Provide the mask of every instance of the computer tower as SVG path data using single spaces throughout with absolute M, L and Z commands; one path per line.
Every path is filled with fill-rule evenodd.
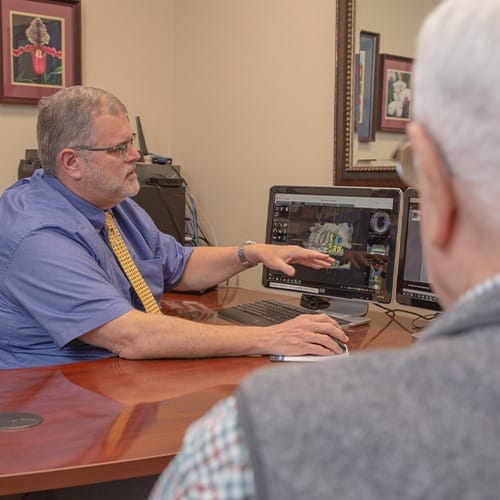
M 161 231 L 172 235 L 183 245 L 185 241 L 185 187 L 180 182 L 175 185 L 169 185 L 160 181 L 159 183 L 145 184 L 141 184 L 141 188 L 138 194 L 132 198 L 136 202 L 149 214 L 157 226 Z
M 20 160 L 18 167 L 18 180 L 25 178 L 30 177 L 36 169 L 41 168 L 41 164 L 40 160 L 38 156 L 38 151 L 35 149 L 25 149 L 25 158 Z

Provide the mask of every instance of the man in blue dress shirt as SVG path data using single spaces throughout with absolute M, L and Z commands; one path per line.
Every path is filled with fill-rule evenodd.
M 21 180 L 5 191 L 0 200 L 0 368 L 26 367 L 116 356 L 133 359 L 265 354 L 331 354 L 340 350 L 331 337 L 347 338 L 335 322 L 324 315 L 306 315 L 286 323 L 266 328 L 204 325 L 161 314 L 147 314 L 107 243 L 104 227 L 106 211 L 111 212 L 136 265 L 158 303 L 164 291 L 203 289 L 224 281 L 252 264 L 262 263 L 291 275 L 295 270 L 290 264 L 299 263 L 318 268 L 330 266 L 332 260 L 329 256 L 298 247 L 257 244 L 245 246 L 244 253 L 236 247 L 183 247 L 172 237 L 159 231 L 145 211 L 129 198 L 140 190 L 134 165 L 140 156 L 133 144 L 133 134 L 124 105 L 113 95 L 100 89 L 76 86 L 61 90 L 52 96 L 41 99 L 37 127 L 38 147 L 43 169 L 37 170 L 31 178 Z

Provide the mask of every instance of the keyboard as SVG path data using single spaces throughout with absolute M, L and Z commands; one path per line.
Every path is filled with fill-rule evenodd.
M 257 326 L 268 326 L 281 323 L 294 318 L 302 314 L 318 314 L 325 311 L 319 310 L 312 310 L 271 299 L 265 299 L 226 308 L 218 312 L 218 316 L 224 319 L 241 324 Z M 353 323 L 346 318 L 339 318 L 335 317 L 335 319 L 341 327 L 350 327 Z

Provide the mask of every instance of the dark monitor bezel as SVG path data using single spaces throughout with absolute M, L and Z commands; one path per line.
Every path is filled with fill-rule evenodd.
M 403 193 L 403 199 L 401 209 L 400 242 L 396 284 L 396 290 L 395 299 L 398 304 L 427 309 L 440 311 L 441 307 L 439 303 L 431 298 L 425 298 L 426 296 L 435 298 L 437 301 L 437 297 L 430 287 L 423 289 L 420 297 L 408 295 L 402 292 L 405 288 L 404 283 L 404 276 L 405 264 L 407 256 L 407 244 L 409 217 L 411 200 L 419 197 L 418 191 L 413 188 L 407 188 Z
M 267 268 L 263 265 L 262 274 L 262 285 L 266 288 L 278 291 L 284 291 L 322 296 L 334 299 L 363 302 L 368 303 L 372 302 L 389 303 L 394 300 L 394 294 L 397 272 L 397 240 L 399 232 L 400 214 L 402 199 L 402 192 L 399 188 L 387 187 L 382 187 L 338 186 L 334 185 L 330 186 L 322 186 L 312 185 L 308 186 L 282 185 L 275 185 L 270 188 L 269 194 L 266 231 L 266 235 L 265 239 L 266 243 L 274 243 L 272 238 L 274 197 L 277 193 L 288 194 L 319 194 L 343 196 L 355 196 L 381 198 L 391 198 L 394 200 L 396 227 L 394 233 L 394 247 L 392 277 L 392 285 L 386 300 L 380 301 L 373 298 L 365 297 L 361 298 L 355 297 L 347 297 L 338 290 L 330 289 L 324 293 L 317 293 L 312 291 L 288 288 L 286 285 L 280 286 L 274 282 L 272 287 L 267 278 Z

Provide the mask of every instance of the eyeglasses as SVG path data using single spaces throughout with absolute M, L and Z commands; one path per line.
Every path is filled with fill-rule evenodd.
M 133 144 L 135 140 L 136 135 L 137 134 L 133 133 L 131 139 L 115 146 L 109 147 L 101 147 L 79 146 L 74 146 L 71 148 L 76 150 L 95 151 L 102 151 L 112 153 L 119 153 L 122 160 L 128 157 L 130 153 L 130 148 Z
M 399 177 L 407 186 L 412 187 L 418 190 L 419 186 L 419 178 L 418 169 L 415 165 L 413 157 L 413 150 L 409 139 L 404 139 L 397 147 L 392 156 L 392 158 L 396 163 L 396 170 Z M 452 179 L 455 175 L 448 160 L 438 143 L 434 142 L 435 147 L 440 156 L 442 163 L 447 174 Z
M 401 180 L 408 186 L 418 189 L 418 174 L 413 161 L 413 153 L 410 141 L 406 139 L 400 143 L 392 155 L 392 159 L 396 161 L 396 171 Z

